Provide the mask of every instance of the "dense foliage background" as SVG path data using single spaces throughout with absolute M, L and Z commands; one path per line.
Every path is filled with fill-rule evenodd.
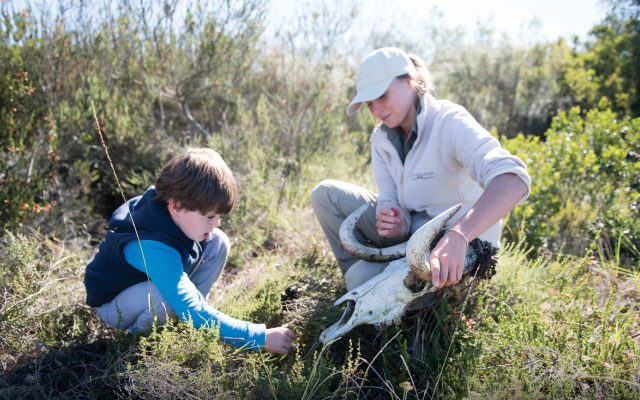
M 22 7 L 9 1 L 0 6 L 0 201 L 2 298 L 0 302 L 0 398 L 103 397 L 184 398 L 187 392 L 200 398 L 313 397 L 521 397 L 637 397 L 639 388 L 636 342 L 630 336 L 640 330 L 637 309 L 640 249 L 640 3 L 636 0 L 608 0 L 608 14 L 584 43 L 563 40 L 518 47 L 507 38 L 496 40 L 485 26 L 472 39 L 457 30 L 435 29 L 417 44 L 395 32 L 378 32 L 360 48 L 345 36 L 357 15 L 357 4 L 326 3 L 306 8 L 296 23 L 265 36 L 266 0 L 243 0 L 188 3 L 152 0 L 139 2 L 66 1 Z M 437 96 L 462 104 L 513 153 L 526 161 L 533 180 L 531 197 L 507 217 L 498 276 L 474 295 L 461 316 L 461 300 L 448 299 L 379 335 L 364 327 L 324 350 L 317 343 L 317 335 L 340 316 L 330 305 L 345 291 L 335 263 L 309 208 L 310 190 L 323 179 L 338 179 L 374 189 L 370 174 L 369 134 L 374 122 L 365 110 L 350 119 L 343 110 L 355 93 L 357 62 L 373 48 L 389 45 L 402 47 L 426 58 L 436 78 Z M 184 324 L 134 338 L 105 327 L 84 304 L 83 268 L 103 238 L 108 217 L 123 201 L 99 136 L 103 137 L 126 198 L 138 195 L 155 182 L 157 172 L 168 159 L 186 146 L 209 146 L 219 150 L 236 175 L 242 201 L 222 223 L 234 246 L 228 269 L 211 298 L 215 306 L 232 315 L 273 326 L 288 322 L 300 335 L 300 348 L 281 360 L 258 353 L 238 353 Z M 97 132 L 94 113 L 103 129 Z

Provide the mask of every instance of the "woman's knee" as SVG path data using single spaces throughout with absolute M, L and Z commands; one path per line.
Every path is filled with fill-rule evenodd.
M 312 190 L 311 197 L 311 201 L 313 209 L 316 210 L 329 200 L 329 193 L 336 189 L 336 184 L 340 181 L 330 180 L 323 180 Z
M 347 290 L 351 290 L 363 284 L 369 280 L 383 272 L 386 267 L 388 266 L 389 262 L 370 262 L 362 260 L 359 260 L 348 269 L 344 276 L 345 283 Z

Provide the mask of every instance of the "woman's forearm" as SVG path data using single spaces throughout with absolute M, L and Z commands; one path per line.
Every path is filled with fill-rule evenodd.
M 451 227 L 463 232 L 469 241 L 475 239 L 511 211 L 527 192 L 528 188 L 521 178 L 514 174 L 510 173 L 506 173 L 495 177 L 478 200 L 466 214 Z

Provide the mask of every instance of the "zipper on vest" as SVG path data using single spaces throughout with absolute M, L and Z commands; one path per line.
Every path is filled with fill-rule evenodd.
M 200 249 L 200 255 L 199 260 L 196 265 L 196 266 L 191 273 L 191 274 L 195 273 L 202 263 L 204 259 L 204 251 L 202 247 L 199 242 L 196 242 L 198 246 Z

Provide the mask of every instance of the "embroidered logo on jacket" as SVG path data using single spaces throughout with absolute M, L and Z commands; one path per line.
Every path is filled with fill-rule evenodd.
M 415 180 L 425 180 L 435 178 L 435 173 L 433 172 L 425 172 L 421 173 L 416 173 L 412 174 L 410 180 L 414 181 Z

